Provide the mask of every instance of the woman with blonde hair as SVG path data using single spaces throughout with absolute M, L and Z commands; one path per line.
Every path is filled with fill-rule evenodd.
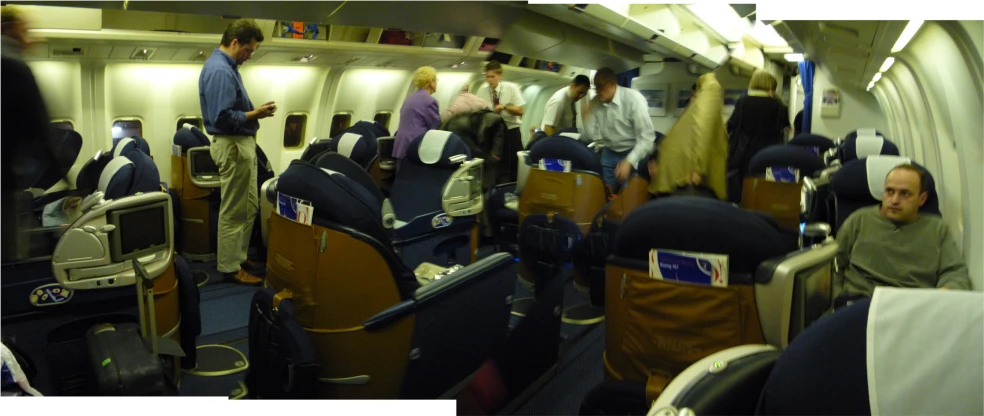
M 726 198 L 725 167 L 727 156 L 727 137 L 722 116 L 723 98 L 723 89 L 712 72 L 700 77 L 696 85 L 696 93 L 681 116 L 659 146 L 658 161 L 650 161 L 651 182 L 649 191 L 657 196 L 692 194 L 715 197 L 722 200 Z
M 437 88 L 437 79 L 436 70 L 430 66 L 425 66 L 417 69 L 413 75 L 413 84 L 418 90 L 407 97 L 404 101 L 400 110 L 400 117 L 398 129 L 395 135 L 395 141 L 392 156 L 398 160 L 397 169 L 400 167 L 411 142 L 425 132 L 438 128 L 441 122 L 438 101 L 432 97 Z
M 774 76 L 763 70 L 756 70 L 751 78 L 747 95 L 739 99 L 727 124 L 729 143 L 728 167 L 727 171 L 728 197 L 731 202 L 738 203 L 741 199 L 742 181 L 747 172 L 748 166 L 752 158 L 759 150 L 772 145 L 783 143 L 787 138 L 791 127 L 787 107 L 775 97 L 778 82 Z

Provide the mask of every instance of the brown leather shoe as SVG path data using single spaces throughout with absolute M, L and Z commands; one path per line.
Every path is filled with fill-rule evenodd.
M 244 269 L 240 269 L 238 272 L 232 273 L 226 273 L 225 278 L 229 280 L 233 280 L 237 283 L 250 286 L 254 286 L 262 284 L 263 280 L 262 278 L 253 275 L 249 273 Z

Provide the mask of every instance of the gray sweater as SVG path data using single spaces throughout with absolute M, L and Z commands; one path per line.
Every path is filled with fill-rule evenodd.
M 971 289 L 967 267 L 958 248 L 942 218 L 935 215 L 921 215 L 911 224 L 897 225 L 882 215 L 878 205 L 859 209 L 846 219 L 837 234 L 839 249 L 837 260 L 839 271 L 835 277 L 835 296 L 845 293 L 872 296 L 876 286 L 919 288 L 937 288 L 945 286 L 951 289 Z

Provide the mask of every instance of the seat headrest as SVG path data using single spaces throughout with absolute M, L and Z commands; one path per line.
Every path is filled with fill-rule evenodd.
M 565 133 L 560 133 L 556 135 L 558 136 L 570 138 L 576 140 L 580 140 L 580 135 L 581 134 L 577 133 L 563 132 Z
M 92 158 L 83 165 L 76 178 L 76 188 L 80 190 L 84 190 L 88 192 L 92 192 L 98 189 L 100 178 L 102 173 L 105 169 L 111 159 L 108 157 L 103 157 L 99 159 Z
M 560 136 L 551 136 L 543 139 L 535 143 L 530 150 L 529 156 L 531 163 L 536 164 L 542 159 L 558 159 L 571 161 L 571 169 L 598 173 L 601 174 L 601 163 L 595 152 L 588 148 L 586 144 L 579 140 L 572 140 L 568 137 Z
M 364 120 L 356 123 L 352 126 L 353 128 L 358 127 L 367 129 L 373 133 L 376 138 L 390 136 L 389 130 L 383 125 L 376 121 L 372 121 Z
M 417 138 L 411 142 L 406 156 L 406 160 L 419 163 L 425 165 L 446 168 L 456 167 L 458 164 L 451 162 L 450 158 L 457 155 L 466 155 L 469 159 L 473 156 L 470 150 L 462 139 L 452 132 L 439 130 L 430 130 Z
M 860 136 L 878 136 L 885 137 L 885 135 L 878 131 L 874 128 L 862 128 L 850 132 L 844 137 L 844 141 L 852 140 Z
M 932 176 L 923 166 L 912 162 L 909 158 L 891 155 L 875 155 L 849 162 L 843 165 L 835 174 L 831 181 L 831 189 L 838 199 L 855 202 L 863 205 L 874 204 L 882 200 L 884 191 L 885 179 L 890 171 L 898 165 L 910 163 L 927 173 L 928 182 L 927 186 L 928 196 L 927 200 L 919 210 L 921 212 L 939 214 L 939 205 L 937 192 L 935 188 L 935 181 Z
M 899 149 L 894 144 L 880 136 L 857 136 L 857 137 L 846 141 L 842 146 L 843 162 L 866 158 L 875 155 L 900 155 Z
M 623 220 L 615 239 L 614 254 L 629 259 L 648 261 L 650 249 L 657 249 L 722 254 L 729 255 L 729 273 L 750 276 L 762 261 L 767 259 L 787 254 L 790 247 L 776 227 L 754 213 L 716 199 L 684 196 L 658 199 L 647 203 L 633 211 Z
M 449 131 L 432 130 L 425 133 L 419 143 L 418 152 L 419 160 L 425 164 L 434 164 L 440 160 L 448 140 L 453 133 Z
M 324 221 L 346 227 L 373 237 L 385 245 L 389 245 L 389 238 L 382 224 L 381 205 L 376 202 L 376 198 L 365 188 L 340 172 L 320 168 L 307 162 L 294 160 L 280 176 L 277 186 L 280 193 L 310 202 L 314 210 L 314 222 Z
M 835 143 L 829 138 L 819 135 L 808 133 L 801 133 L 790 140 L 787 144 L 790 145 L 806 147 L 818 147 L 821 154 L 836 146 Z
M 193 126 L 189 127 L 185 127 L 178 130 L 173 137 L 173 144 L 179 146 L 181 149 L 182 154 L 185 154 L 189 148 L 206 146 L 210 145 L 208 137 L 196 127 Z
M 754 155 L 750 162 L 748 172 L 749 175 L 764 175 L 768 167 L 793 167 L 800 170 L 801 177 L 811 177 L 816 175 L 826 167 L 821 159 L 810 151 L 803 147 L 782 145 L 772 145 L 761 150 Z
M 336 137 L 328 146 L 328 150 L 336 152 L 350 159 L 363 166 L 364 170 L 368 165 L 376 157 L 376 151 L 372 145 L 376 140 L 361 134 L 346 132 Z
M 136 148 L 148 155 L 150 155 L 150 146 L 146 139 L 139 136 L 133 136 L 131 137 L 121 139 L 113 144 L 112 153 L 113 157 L 119 156 L 131 148 Z
M 80 134 L 74 130 L 61 128 L 52 126 L 50 131 L 49 138 L 54 154 L 54 158 L 48 166 L 46 170 L 42 173 L 33 187 L 43 189 L 51 188 L 66 176 L 77 160 L 82 148 L 82 138 Z
M 356 161 L 346 157 L 340 153 L 332 152 L 325 152 L 315 157 L 311 163 L 320 168 L 329 170 L 343 174 L 348 178 L 359 184 L 369 192 L 375 199 L 377 203 L 381 206 L 385 198 L 381 191 L 376 184 L 373 178 L 365 168 Z
M 151 192 L 160 191 L 161 182 L 158 168 L 152 159 L 140 149 L 136 148 L 130 148 L 121 155 L 133 163 L 134 170 L 128 195 L 133 195 L 143 192 Z
M 135 168 L 132 162 L 124 156 L 112 157 L 100 174 L 98 184 L 97 190 L 103 192 L 105 200 L 121 198 L 127 196 L 132 180 L 133 175 Z

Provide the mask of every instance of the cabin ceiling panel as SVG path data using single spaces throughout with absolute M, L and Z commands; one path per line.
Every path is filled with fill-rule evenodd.
M 497 51 L 509 54 L 527 57 L 532 59 L 558 62 L 583 68 L 599 68 L 607 66 L 619 72 L 641 66 L 643 52 L 601 35 L 583 30 L 573 25 L 557 21 L 543 15 L 529 11 L 518 19 L 496 47 Z
M 648 54 L 659 54 L 669 56 L 673 55 L 671 51 L 661 46 L 643 41 L 626 30 L 602 21 L 594 17 L 571 11 L 566 5 L 558 4 L 538 4 L 527 6 L 529 10 L 537 13 L 604 37 L 614 39 L 632 48 Z
M 170 61 L 176 56 L 180 49 L 175 47 L 161 47 L 160 49 L 159 47 L 150 60 L 153 61 Z M 183 58 L 188 59 L 191 55 Z
M 461 2 L 435 1 L 417 2 L 385 1 L 172 1 L 126 1 L 126 10 L 152 12 L 220 16 L 232 18 L 243 17 L 259 19 L 315 22 L 325 24 L 397 29 L 412 31 L 501 38 L 513 22 L 524 10 L 525 2 L 511 1 L 465 1 Z M 116 1 L 96 2 L 52 1 L 25 1 L 16 3 L 52 6 L 124 10 L 124 2 Z
M 457 2 L 437 1 L 415 2 L 391 1 L 374 1 L 370 2 L 348 2 L 336 11 L 334 6 L 322 14 L 326 17 L 334 11 L 334 15 L 325 23 L 370 27 L 395 28 L 410 31 L 424 31 L 434 33 L 448 33 L 457 35 L 478 36 L 501 38 L 514 21 L 524 10 L 525 2 L 507 1 Z
M 783 21 L 776 30 L 794 47 L 801 46 L 811 59 L 828 70 L 836 84 L 846 87 L 864 89 L 887 57 L 891 55 L 891 48 L 905 27 L 907 21 Z

